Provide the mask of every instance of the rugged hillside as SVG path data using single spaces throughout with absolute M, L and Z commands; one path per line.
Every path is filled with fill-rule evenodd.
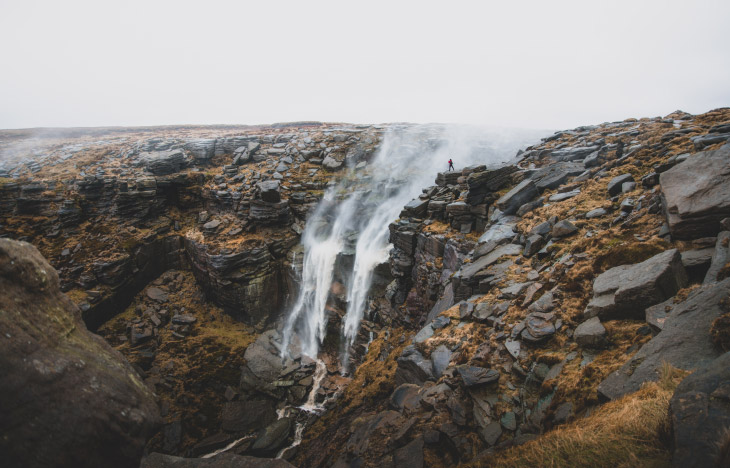
M 268 127 L 102 129 L 93 134 L 48 133 L 30 142 L 24 133 L 4 132 L 0 145 L 6 157 L 0 165 L 0 235 L 33 243 L 59 272 L 60 287 L 81 309 L 84 321 L 123 354 L 158 397 L 164 425 L 147 443 L 148 451 L 195 458 L 225 448 L 236 455 L 284 458 L 297 466 L 540 466 L 547 456 L 557 466 L 667 465 L 708 466 L 715 454 L 710 448 L 730 419 L 725 392 L 728 327 L 730 199 L 730 109 L 721 109 L 695 116 L 678 111 L 663 118 L 633 119 L 559 132 L 518 154 L 512 162 L 498 166 L 478 165 L 443 173 L 390 224 L 390 262 L 378 267 L 369 307 L 353 352 L 351 373 L 341 373 L 339 333 L 348 279 L 336 273 L 327 302 L 328 332 L 318 363 L 295 350 L 282 361 L 281 315 L 296 295 L 302 266 L 301 232 L 327 187 L 343 177 L 364 178 L 386 127 L 306 123 Z M 149 467 L 177 461 L 157 455 L 146 460 Z M 602 438 L 583 437 L 598 427 L 608 427 Z M 337 264 L 352 262 L 351 254 L 342 254 Z

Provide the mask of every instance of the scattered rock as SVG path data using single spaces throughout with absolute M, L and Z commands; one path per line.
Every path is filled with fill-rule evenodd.
M 646 344 L 618 370 L 609 375 L 598 387 L 599 394 L 608 399 L 615 399 L 627 393 L 637 391 L 643 382 L 658 379 L 662 365 L 666 362 L 675 367 L 687 370 L 696 369 L 710 362 L 719 356 L 720 352 L 712 344 L 710 336 L 710 328 L 713 320 L 723 313 L 721 301 L 725 299 L 730 286 L 730 278 L 721 282 L 705 285 L 691 293 L 685 301 L 675 305 L 668 314 L 661 332 Z

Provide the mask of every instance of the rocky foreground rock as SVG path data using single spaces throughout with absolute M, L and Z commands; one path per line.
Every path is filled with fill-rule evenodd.
M 2 465 L 9 467 L 86 466 L 137 467 L 145 445 L 161 421 L 154 395 L 127 361 L 101 338 L 87 331 L 77 307 L 60 291 L 57 273 L 31 244 L 0 238 L 0 328 L 2 332 L 0 343 L 0 422 Z

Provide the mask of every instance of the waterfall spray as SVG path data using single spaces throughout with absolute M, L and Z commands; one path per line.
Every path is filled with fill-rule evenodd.
M 348 272 L 347 311 L 342 323 L 343 369 L 347 368 L 350 349 L 355 343 L 365 311 L 375 268 L 387 260 L 391 246 L 388 241 L 388 225 L 397 218 L 404 205 L 420 194 L 422 188 L 432 184 L 437 172 L 446 169 L 446 161 L 452 158 L 462 167 L 472 164 L 496 164 L 510 158 L 519 147 L 532 139 L 537 132 L 528 133 L 458 126 L 429 125 L 407 126 L 390 126 L 384 137 L 376 156 L 364 171 L 352 172 L 326 194 L 322 202 L 308 221 L 302 239 L 304 250 L 302 276 L 298 298 L 286 320 L 283 332 L 282 356 L 286 354 L 293 333 L 298 333 L 302 346 L 302 352 L 315 360 L 326 333 L 327 319 L 326 308 L 338 256 L 348 248 L 348 237 L 356 233 L 355 257 L 352 270 Z

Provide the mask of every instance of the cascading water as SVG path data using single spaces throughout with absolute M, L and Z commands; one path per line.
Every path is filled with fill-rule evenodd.
M 303 353 L 315 360 L 326 333 L 327 317 L 326 307 L 338 257 L 350 248 L 353 235 L 357 238 L 354 250 L 355 258 L 347 282 L 347 308 L 342 327 L 343 352 L 342 361 L 343 369 L 347 368 L 350 348 L 354 345 L 364 315 L 375 268 L 388 260 L 389 251 L 392 247 L 388 242 L 388 225 L 397 218 L 403 207 L 420 193 L 422 188 L 432 184 L 437 172 L 446 169 L 446 161 L 453 158 L 459 167 L 477 164 L 497 164 L 513 156 L 518 148 L 531 141 L 537 132 L 507 132 L 460 126 L 420 125 L 416 126 L 392 126 L 385 134 L 377 155 L 364 170 L 354 170 L 326 193 L 322 202 L 308 221 L 302 237 L 304 252 L 300 293 L 286 320 L 283 332 L 282 355 L 287 355 L 289 342 L 295 332 L 300 338 Z

